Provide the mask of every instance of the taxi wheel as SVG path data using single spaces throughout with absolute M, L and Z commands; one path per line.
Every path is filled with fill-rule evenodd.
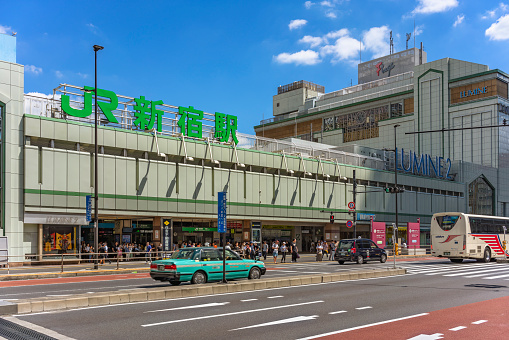
M 250 270 L 249 274 L 248 279 L 260 279 L 261 275 L 261 270 L 255 267 L 254 267 Z
M 345 261 L 341 260 L 340 260 L 337 262 L 341 265 L 344 264 Z
M 173 281 L 169 281 L 171 285 L 176 286 L 180 285 L 181 281 L 175 281 L 171 280 Z
M 202 284 L 207 282 L 207 277 L 205 273 L 201 271 L 199 271 L 195 273 L 194 274 L 191 281 L 192 284 Z
M 385 263 L 387 259 L 387 255 L 383 254 L 382 253 L 380 260 L 381 263 Z
M 364 263 L 364 259 L 362 255 L 358 255 L 357 259 L 357 263 L 359 264 L 363 264 Z

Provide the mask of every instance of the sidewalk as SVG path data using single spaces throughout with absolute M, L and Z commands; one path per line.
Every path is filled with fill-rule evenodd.
M 111 264 L 98 265 L 98 269 L 94 269 L 94 263 L 71 264 L 65 265 L 63 273 L 61 265 L 43 265 L 6 268 L 0 268 L 0 281 L 36 279 L 84 276 L 122 274 L 131 273 L 140 273 L 149 272 L 149 265 L 142 261 L 119 262 L 119 270 L 116 263 L 113 258 Z M 395 261 L 402 261 L 408 259 L 426 259 L 432 257 L 429 255 L 398 255 Z M 316 254 L 301 254 L 298 263 L 309 263 L 316 262 Z M 267 256 L 267 260 L 261 260 L 267 265 L 274 265 L 273 256 Z M 321 263 L 325 262 L 336 263 L 333 260 L 324 259 Z M 277 264 L 281 264 L 281 256 L 278 255 Z M 287 256 L 287 263 L 291 263 L 291 257 Z M 386 262 L 394 261 L 391 255 Z

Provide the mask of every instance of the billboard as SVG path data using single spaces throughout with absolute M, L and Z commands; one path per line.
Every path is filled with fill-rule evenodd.
M 408 249 L 416 249 L 420 248 L 420 222 L 410 223 L 409 221 L 407 224 L 407 238 L 408 242 L 407 245 Z

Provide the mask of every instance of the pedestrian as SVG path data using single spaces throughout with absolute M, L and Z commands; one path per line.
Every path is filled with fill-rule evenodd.
M 291 246 L 292 258 L 292 262 L 297 262 L 297 260 L 300 256 L 298 254 L 298 249 L 296 239 L 293 239 Z
M 337 246 L 337 243 L 334 241 L 332 241 L 331 244 L 331 253 L 329 259 L 330 260 L 334 260 L 336 250 Z
M 317 261 L 322 261 L 323 253 L 323 246 L 321 242 L 317 242 L 316 251 L 317 251 L 316 260 Z
M 287 247 L 286 242 L 283 242 L 281 248 L 281 252 L 282 256 L 281 263 L 286 263 L 286 253 L 288 252 L 288 248 Z
M 146 260 L 146 263 L 151 263 L 151 258 L 152 248 L 149 242 L 148 243 L 147 241 L 145 250 L 146 252 L 145 256 Z
M 325 257 L 326 255 L 329 260 L 329 253 L 328 244 L 325 240 L 324 242 L 322 242 L 323 250 L 323 254 Z
M 267 256 L 268 250 L 268 246 L 267 241 L 264 241 L 262 247 L 262 255 L 264 259 L 265 261 Z
M 110 265 L 111 263 L 111 261 L 109 257 L 108 251 L 108 247 L 106 241 L 104 244 L 104 254 L 105 252 L 104 257 L 106 258 L 109 263 Z M 103 263 L 104 265 L 104 260 Z
M 277 259 L 279 248 L 279 242 L 277 239 L 272 245 L 273 257 L 274 263 L 277 263 Z

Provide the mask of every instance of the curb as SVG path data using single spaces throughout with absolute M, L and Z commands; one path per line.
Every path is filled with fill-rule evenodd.
M 197 286 L 173 287 L 158 288 L 153 290 L 137 289 L 98 293 L 93 295 L 85 294 L 79 294 L 61 299 L 56 299 L 47 297 L 22 300 L 14 302 L 0 302 L 0 315 L 21 314 L 79 308 L 86 307 L 117 304 L 122 303 L 148 301 L 179 298 L 247 291 L 271 288 L 278 288 L 320 283 L 333 282 L 380 277 L 386 277 L 406 274 L 406 269 L 383 269 L 385 270 L 357 271 L 344 273 L 302 276 L 251 281 L 240 281 L 233 284 L 222 285 L 208 284 Z

